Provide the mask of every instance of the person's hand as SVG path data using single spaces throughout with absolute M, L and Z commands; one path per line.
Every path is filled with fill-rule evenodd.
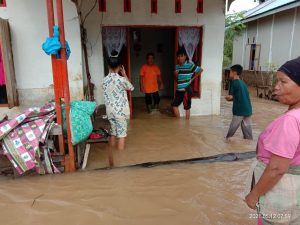
M 179 72 L 178 70 L 175 70 L 174 73 L 175 76 L 178 76 Z
M 126 76 L 126 72 L 124 67 L 122 64 L 120 67 L 120 72 L 122 76 Z
M 251 192 L 246 196 L 245 201 L 249 208 L 254 209 L 256 209 L 256 205 L 259 199 L 259 198 L 255 193 Z
M 229 95 L 224 98 L 228 101 L 232 101 L 233 97 L 230 95 Z
M 160 86 L 160 90 L 163 90 L 164 88 L 164 86 L 161 82 Z

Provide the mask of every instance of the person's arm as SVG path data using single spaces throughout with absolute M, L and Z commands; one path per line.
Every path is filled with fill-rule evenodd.
M 159 85 L 160 90 L 162 90 L 164 87 L 163 80 L 161 74 L 160 68 L 158 66 L 157 71 L 158 75 Z
M 272 154 L 271 158 L 268 165 L 267 166 L 258 182 L 254 187 L 252 191 L 246 196 L 245 201 L 247 204 L 249 208 L 254 209 L 256 208 L 256 203 L 258 202 L 259 198 L 259 197 L 263 195 L 274 187 L 282 177 L 288 170 L 290 161 L 290 159 L 279 156 Z
M 124 79 L 124 86 L 125 90 L 130 91 L 134 90 L 134 88 L 132 84 L 131 83 L 128 78 L 124 67 L 122 65 L 120 71 L 120 72 Z
M 233 101 L 234 97 L 233 99 L 233 86 L 231 82 L 230 83 L 229 92 L 227 96 L 224 98 L 228 101 Z
M 139 81 L 140 85 L 140 91 L 144 93 L 144 67 L 143 65 L 140 69 L 139 74 L 140 72 L 140 83 Z
M 174 78 L 177 83 L 178 79 L 179 70 L 175 70 L 174 73 Z
M 143 80 L 143 76 L 140 76 L 140 91 L 143 92 L 144 92 Z
M 197 72 L 195 74 L 191 80 L 190 82 L 194 82 L 192 81 L 195 80 L 199 75 L 200 77 L 203 71 L 203 70 L 201 67 L 200 70 Z
M 228 101 L 233 101 L 233 96 L 232 95 L 228 95 L 224 98 Z
M 164 87 L 163 81 L 161 76 L 159 76 L 160 88 L 161 91 Z
M 247 204 L 250 208 L 254 209 L 259 197 L 263 195 L 274 187 L 277 183 L 287 171 L 289 167 L 290 162 L 294 157 L 299 145 L 300 137 L 298 121 L 293 115 L 286 115 L 279 118 L 273 126 L 272 131 L 265 135 L 263 142 L 263 148 L 272 154 L 270 160 L 257 184 L 256 184 L 251 192 L 246 196 L 245 200 Z

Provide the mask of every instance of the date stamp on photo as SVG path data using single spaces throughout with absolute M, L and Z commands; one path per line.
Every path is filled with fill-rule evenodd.
M 275 220 L 287 219 L 291 217 L 291 214 L 287 213 L 282 213 L 266 214 L 250 213 L 249 216 L 250 219 L 256 219 L 260 218 L 265 219 L 277 219 Z

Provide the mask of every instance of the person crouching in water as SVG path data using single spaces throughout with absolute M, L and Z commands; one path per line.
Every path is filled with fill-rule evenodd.
M 130 111 L 129 104 L 127 96 L 127 91 L 131 91 L 135 89 L 128 79 L 125 69 L 121 63 L 117 52 L 113 51 L 111 55 L 108 60 L 109 71 L 108 75 L 104 78 L 103 83 L 104 100 L 106 108 L 106 113 L 111 126 L 110 133 L 110 139 L 109 141 L 111 146 L 114 147 L 117 145 L 117 150 L 123 150 L 125 146 L 125 139 L 127 135 L 127 130 L 128 122 L 130 118 Z

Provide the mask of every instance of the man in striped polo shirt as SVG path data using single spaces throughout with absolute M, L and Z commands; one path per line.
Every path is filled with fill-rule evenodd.
M 188 62 L 187 59 L 187 55 L 184 49 L 179 49 L 177 52 L 177 59 L 178 63 L 176 66 L 175 74 L 175 78 L 177 82 L 177 87 L 174 99 L 172 103 L 174 113 L 175 117 L 180 118 L 180 113 L 178 107 L 183 101 L 185 112 L 186 110 L 186 119 L 188 120 L 190 117 L 191 100 L 192 96 L 192 89 L 191 84 L 194 79 L 198 76 L 200 76 L 200 75 L 203 70 L 192 62 Z

